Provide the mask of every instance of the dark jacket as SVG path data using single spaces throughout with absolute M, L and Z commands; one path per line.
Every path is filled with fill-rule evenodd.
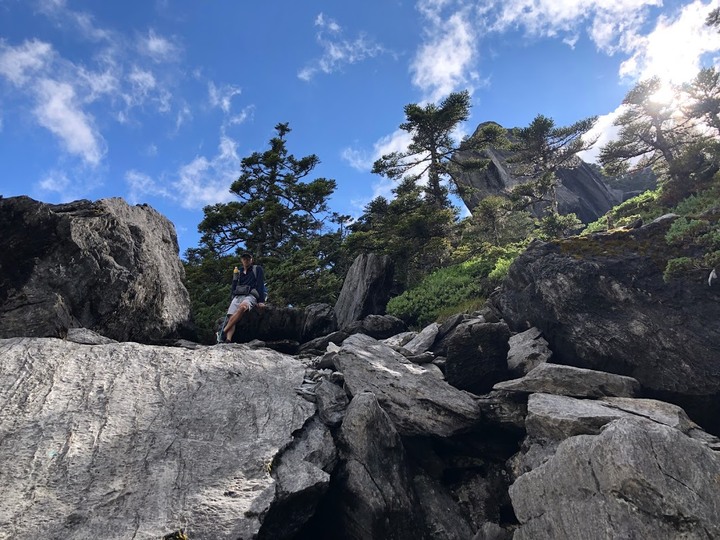
M 232 283 L 232 296 L 242 295 L 243 296 L 252 295 L 260 302 L 264 302 L 266 298 L 266 290 L 264 282 L 264 271 L 261 265 L 251 265 L 246 273 L 242 267 L 240 271 L 234 275 Z

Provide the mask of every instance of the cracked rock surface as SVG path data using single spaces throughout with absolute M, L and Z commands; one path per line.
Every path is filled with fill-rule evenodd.
M 267 350 L 252 350 L 243 346 L 204 347 L 193 350 L 126 343 L 87 345 L 51 338 L 14 338 L 0 341 L 0 484 L 4 488 L 0 508 L 0 539 L 16 540 L 46 538 L 156 539 L 183 527 L 192 540 L 250 538 L 260 529 L 260 522 L 271 501 L 258 500 L 275 481 L 270 474 L 274 457 L 292 441 L 292 435 L 315 413 L 315 406 L 296 395 L 293 389 L 303 380 L 304 366 L 292 358 Z

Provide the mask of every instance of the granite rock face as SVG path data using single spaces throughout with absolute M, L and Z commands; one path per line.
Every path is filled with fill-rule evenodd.
M 394 270 L 394 265 L 388 256 L 370 253 L 360 255 L 355 259 L 346 276 L 340 293 L 334 309 L 338 327 L 342 328 L 352 322 L 360 320 L 369 315 L 383 315 L 390 295 Z
M 26 197 L 0 198 L 0 337 L 37 336 L 65 336 L 69 328 L 82 327 L 119 341 L 150 342 L 188 334 L 190 330 L 190 299 L 183 283 L 184 271 L 179 258 L 175 229 L 171 222 L 148 206 L 130 206 L 121 199 L 106 199 L 95 202 L 83 201 L 57 205 L 44 204 Z
M 553 353 L 553 362 L 630 376 L 640 382 L 644 395 L 682 406 L 692 419 L 714 434 L 720 434 L 720 364 L 717 359 L 720 345 L 720 288 L 707 286 L 707 272 L 701 271 L 667 282 L 662 277 L 668 258 L 692 255 L 693 246 L 671 248 L 664 239 L 673 217 L 668 217 L 633 230 L 575 238 L 549 243 L 535 241 L 513 264 L 501 289 L 491 300 L 513 331 L 524 331 L 530 326 L 541 330 Z
M 645 420 L 626 418 L 613 421 L 598 435 L 582 435 L 569 438 L 560 444 L 555 454 L 543 465 L 519 477 L 509 490 L 520 526 L 514 536 L 515 540 L 562 539 L 653 538 L 663 540 L 682 538 L 715 538 L 720 536 L 720 490 L 717 485 L 720 474 L 720 456 L 699 442 L 689 438 L 676 429 Z
M 293 488 L 319 498 L 317 481 L 330 481 L 321 464 L 307 461 L 308 451 L 293 461 L 289 452 L 281 468 L 271 466 L 315 412 L 315 406 L 296 395 L 294 389 L 302 380 L 305 368 L 295 360 L 269 350 L 255 351 L 239 345 L 190 350 L 130 343 L 83 345 L 53 338 L 12 339 L 0 340 L 0 434 L 0 483 L 4 488 L 0 512 L 0 539 L 61 538 L 117 538 L 156 539 L 183 527 L 192 539 L 247 539 L 258 532 L 279 491 L 286 499 Z M 288 478 L 317 479 L 300 482 L 278 481 L 271 475 L 280 471 Z
M 574 163 L 557 171 L 558 185 L 557 189 L 558 207 L 561 214 L 575 213 L 582 222 L 589 223 L 598 219 L 614 206 L 622 201 L 622 193 L 611 190 L 608 186 L 605 179 L 597 170 L 581 160 L 577 158 Z M 464 203 L 472 211 L 486 196 L 507 194 L 512 188 L 525 182 L 524 178 L 518 174 L 517 165 L 510 163 L 514 153 L 506 150 L 490 148 L 481 152 L 479 156 L 475 152 L 461 151 L 454 156 L 460 161 L 479 158 L 491 160 L 489 166 L 485 170 L 464 172 L 458 176 L 458 187 Z M 537 206 L 532 209 L 538 218 L 542 213 L 543 208 Z

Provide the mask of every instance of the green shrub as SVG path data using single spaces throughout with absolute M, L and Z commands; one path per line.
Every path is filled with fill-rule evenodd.
M 680 246 L 697 240 L 702 234 L 707 233 L 710 228 L 709 222 L 705 220 L 689 219 L 685 217 L 679 217 L 673 222 L 665 236 L 666 241 L 669 245 Z
M 498 247 L 486 244 L 481 255 L 465 262 L 437 270 L 429 275 L 417 286 L 390 300 L 387 307 L 388 314 L 398 317 L 411 326 L 424 326 L 436 320 L 444 314 L 463 312 L 469 309 L 476 309 L 497 283 L 505 275 L 511 263 L 524 249 L 524 244 L 515 244 L 510 246 Z
M 663 279 L 666 283 L 679 276 L 686 273 L 696 267 L 697 261 L 689 257 L 678 257 L 680 258 L 669 259 L 663 273 Z

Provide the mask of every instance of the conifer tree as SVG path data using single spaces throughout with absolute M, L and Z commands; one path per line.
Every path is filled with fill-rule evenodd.
M 498 143 L 503 138 L 504 130 L 498 125 L 488 125 L 486 129 L 459 144 L 451 136 L 460 123 L 468 119 L 470 108 L 470 94 L 466 91 L 451 94 L 437 105 L 432 103 L 422 106 L 415 104 L 407 104 L 404 109 L 406 120 L 399 128 L 411 134 L 411 142 L 404 152 L 394 152 L 384 155 L 374 163 L 372 172 L 396 180 L 407 178 L 417 182 L 421 178 L 428 180 L 423 190 L 426 201 L 434 208 L 446 208 L 450 206 L 448 195 L 449 190 L 444 182 L 453 180 L 454 176 L 460 171 L 484 166 L 486 162 L 476 161 L 459 162 L 455 157 L 458 150 L 478 150 L 490 144 Z

